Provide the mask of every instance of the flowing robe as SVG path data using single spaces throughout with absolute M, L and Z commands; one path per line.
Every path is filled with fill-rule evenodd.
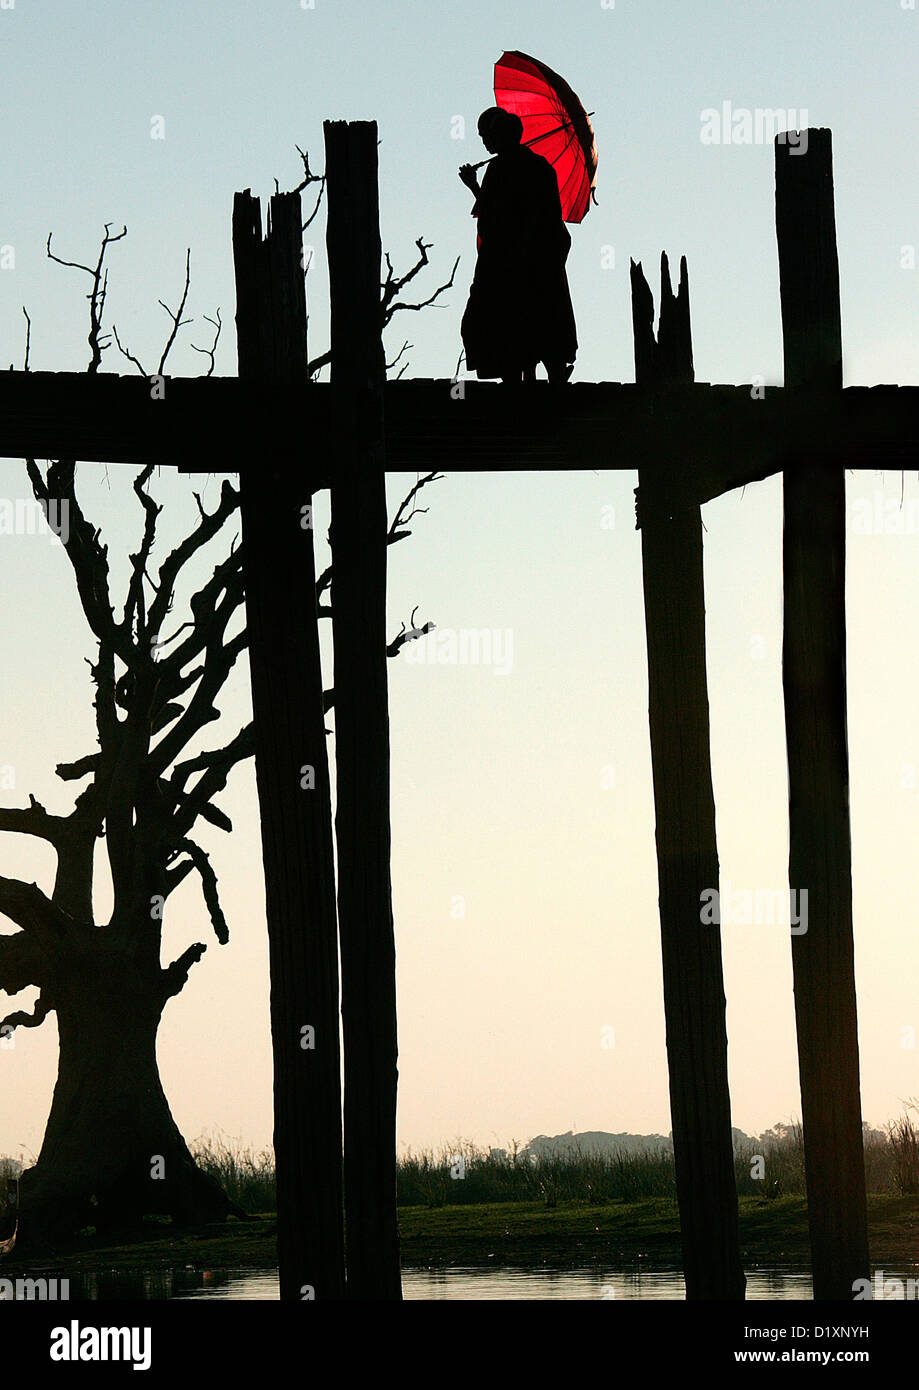
M 568 364 L 574 361 L 578 344 L 565 267 L 571 237 L 563 220 L 556 174 L 548 160 L 523 144 L 493 158 L 486 171 L 473 212 L 477 216 L 479 245 L 475 273 L 461 327 L 467 367 L 481 377 L 515 376 L 538 363 Z

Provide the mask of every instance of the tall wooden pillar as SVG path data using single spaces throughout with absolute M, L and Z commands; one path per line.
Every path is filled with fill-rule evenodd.
M 240 441 L 240 480 L 246 602 L 270 958 L 280 1286 L 281 1299 L 344 1298 L 344 1266 L 338 964 L 330 785 L 323 712 L 312 531 L 308 526 L 311 485 L 308 468 L 288 438 L 272 442 L 268 419 L 259 433 Z M 233 218 L 239 376 L 249 379 L 301 381 L 308 394 L 305 297 L 299 193 L 272 197 L 267 238 L 262 238 L 260 203 L 246 191 L 235 196 Z
M 707 686 L 701 513 L 697 504 L 674 511 L 667 506 L 666 486 L 639 469 L 639 495 L 649 687 L 649 712 L 656 826 L 665 1013 L 674 1154 L 687 1299 L 743 1299 L 746 1285 L 740 1255 L 727 1060 L 727 1044 L 720 925 L 702 921 L 703 892 L 719 889 L 719 874 L 711 768 Z M 656 342 L 653 331 L 653 298 L 639 265 L 631 264 L 632 300 L 637 385 L 664 388 L 693 383 L 687 266 L 682 259 L 678 295 L 672 294 L 667 257 L 662 255 L 660 327 Z
M 860 1094 L 853 936 L 846 697 L 845 565 L 845 485 L 843 464 L 813 453 L 789 460 L 784 471 L 784 618 L 783 675 L 788 763 L 790 832 L 789 882 L 796 895 L 806 893 L 806 931 L 791 936 L 814 1293 L 816 1299 L 852 1299 L 854 1281 L 869 1275 L 863 1139 Z M 842 350 L 830 130 L 807 130 L 807 150 L 776 140 L 776 205 L 786 389 L 842 389 Z
M 325 122 L 327 238 L 331 304 L 331 377 L 338 472 L 331 491 L 332 603 L 333 616 L 339 921 L 342 977 L 342 1012 L 345 1066 L 344 1155 L 348 1298 L 401 1300 L 401 1280 L 396 1198 L 397 1051 L 395 953 L 390 871 L 390 766 L 386 642 L 386 575 L 387 521 L 383 432 L 384 357 L 381 339 L 381 248 L 378 201 L 377 128 L 374 122 Z

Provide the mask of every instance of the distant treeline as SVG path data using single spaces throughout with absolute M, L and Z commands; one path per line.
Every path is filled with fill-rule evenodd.
M 401 1206 L 435 1206 L 503 1202 L 540 1202 L 552 1206 L 561 1200 L 600 1203 L 676 1196 L 671 1143 L 662 1136 L 605 1135 L 598 1132 L 587 1135 L 542 1136 L 525 1146 L 487 1150 L 462 1141 L 435 1151 L 407 1152 L 398 1163 L 398 1199 Z M 765 1198 L 805 1193 L 803 1139 L 799 1124 L 782 1124 L 755 1139 L 735 1130 L 735 1170 L 739 1195 Z M 267 1212 L 275 1209 L 274 1165 L 272 1152 L 230 1147 L 224 1140 L 204 1139 L 192 1148 L 198 1163 L 221 1183 L 228 1195 L 246 1211 Z M 919 1126 L 906 1114 L 883 1130 L 865 1128 L 866 1185 L 872 1194 L 919 1194 Z

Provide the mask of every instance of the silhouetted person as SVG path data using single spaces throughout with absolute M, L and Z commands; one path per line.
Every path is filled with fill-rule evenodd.
M 550 381 L 564 382 L 570 376 L 577 349 L 576 329 L 565 269 L 571 238 L 562 216 L 557 178 L 550 161 L 521 143 L 523 124 L 515 114 L 494 106 L 480 115 L 477 129 L 487 149 L 497 156 L 488 165 L 480 187 L 475 170 L 468 163 L 459 169 L 460 178 L 477 196 L 473 212 L 478 218 L 479 249 L 475 273 L 461 327 L 467 365 L 479 378 L 500 377 L 505 381 L 534 380 L 536 363 L 544 362 Z

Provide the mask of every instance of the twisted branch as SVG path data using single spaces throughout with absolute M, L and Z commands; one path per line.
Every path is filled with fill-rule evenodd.
M 101 326 L 107 289 L 107 271 L 102 273 L 106 248 L 127 235 L 126 224 L 120 234 L 109 236 L 110 223 L 106 223 L 98 259 L 95 268 L 78 263 L 64 260 L 51 252 L 52 232 L 48 236 L 46 250 L 47 256 L 61 266 L 80 269 L 91 276 L 93 281 L 92 289 L 87 298 L 90 304 L 90 329 L 88 340 L 91 350 L 91 358 L 87 370 L 91 374 L 97 373 L 102 359 L 102 353 L 110 345 L 102 340 Z
M 174 851 L 176 855 L 183 853 L 189 856 L 187 862 L 193 866 L 201 878 L 203 895 L 217 939 L 222 945 L 229 941 L 229 929 L 219 899 L 217 880 L 216 874 L 205 851 L 194 842 L 187 838 L 180 841 Z M 178 885 L 167 875 L 168 892 Z M 184 868 L 184 862 L 175 867 L 180 870 Z M 187 871 L 181 874 L 180 882 L 187 875 Z
M 459 255 L 455 260 L 449 280 L 440 285 L 427 299 L 416 303 L 409 303 L 397 299 L 400 293 L 429 263 L 427 252 L 431 249 L 433 243 L 425 243 L 420 236 L 415 243 L 419 251 L 419 257 L 415 264 L 402 276 L 395 276 L 389 252 L 384 253 L 388 272 L 386 278 L 381 284 L 381 326 L 385 328 L 397 311 L 402 310 L 418 311 L 435 304 L 441 294 L 453 286 L 455 274 L 460 260 Z

